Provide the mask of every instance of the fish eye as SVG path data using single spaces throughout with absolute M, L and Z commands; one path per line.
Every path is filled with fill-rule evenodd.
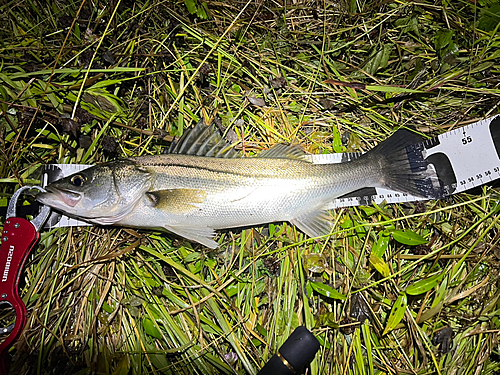
M 70 181 L 74 186 L 79 187 L 83 185 L 85 181 L 85 178 L 81 175 L 76 175 L 72 177 Z

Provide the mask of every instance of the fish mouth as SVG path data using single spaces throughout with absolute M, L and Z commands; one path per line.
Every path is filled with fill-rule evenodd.
M 64 206 L 75 207 L 78 202 L 82 200 L 83 194 L 66 189 L 53 188 L 50 185 L 45 188 L 46 192 L 38 194 L 36 197 L 37 201 L 45 205 L 55 208 L 64 208 Z

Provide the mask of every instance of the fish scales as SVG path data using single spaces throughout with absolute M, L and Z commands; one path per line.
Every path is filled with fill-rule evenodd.
M 409 131 L 400 130 L 372 150 L 352 161 L 339 164 L 313 164 L 305 160 L 303 152 L 297 146 L 277 145 L 256 157 L 248 158 L 239 157 L 234 150 L 229 150 L 223 139 L 201 123 L 187 133 L 172 150 L 171 154 L 140 157 L 114 161 L 95 166 L 50 184 L 46 187 L 47 192 L 36 197 L 40 202 L 68 215 L 99 224 L 162 229 L 213 248 L 219 245 L 213 238 L 217 229 L 256 225 L 278 221 L 289 221 L 310 236 L 315 237 L 330 234 L 332 224 L 325 212 L 335 198 L 365 187 L 384 187 L 430 198 L 442 197 L 443 192 L 432 170 L 427 169 L 423 148 L 419 146 L 420 138 Z M 210 143 L 201 139 L 209 134 Z M 187 154 L 177 153 L 186 150 Z
M 215 230 L 230 226 L 243 226 L 280 220 L 289 220 L 296 216 L 300 216 L 313 208 L 317 210 L 334 198 L 365 186 L 369 175 L 373 181 L 377 181 L 380 172 L 358 162 L 356 168 L 333 164 L 315 165 L 301 160 L 255 158 L 235 159 L 218 159 L 179 155 L 150 157 L 131 159 L 155 174 L 151 191 L 161 191 L 167 189 L 195 189 L 207 191 L 206 201 L 197 205 L 198 211 L 193 210 L 185 214 L 187 219 L 197 218 L 206 225 L 211 225 Z

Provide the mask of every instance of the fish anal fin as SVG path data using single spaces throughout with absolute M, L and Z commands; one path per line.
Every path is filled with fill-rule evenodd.
M 146 195 L 150 202 L 151 206 L 157 209 L 178 213 L 186 213 L 198 208 L 197 205 L 205 201 L 207 193 L 203 190 L 184 188 L 186 189 L 170 189 L 147 192 Z
M 171 232 L 189 240 L 197 242 L 212 249 L 214 249 L 219 246 L 217 242 L 212 239 L 215 235 L 215 231 L 211 228 L 207 227 L 202 227 L 178 225 L 165 225 L 164 228 Z
M 311 237 L 319 237 L 330 234 L 332 227 L 333 227 L 330 216 L 327 211 L 322 210 L 311 212 L 298 217 L 289 221 L 296 226 L 302 231 Z
M 277 144 L 269 149 L 262 152 L 258 155 L 259 158 L 263 158 L 286 159 L 294 159 L 299 160 L 308 161 L 306 158 L 305 153 L 301 147 L 297 145 L 281 144 Z

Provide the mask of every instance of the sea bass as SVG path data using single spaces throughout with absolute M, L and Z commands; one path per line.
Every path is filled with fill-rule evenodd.
M 216 248 L 218 244 L 213 238 L 217 229 L 257 225 L 272 222 L 288 221 L 313 238 L 329 234 L 332 228 L 326 212 L 335 198 L 365 187 L 384 187 L 429 198 L 439 198 L 443 194 L 435 182 L 436 176 L 429 171 L 421 147 L 417 147 L 421 139 L 410 131 L 400 130 L 368 152 L 349 162 L 337 164 L 314 164 L 308 161 L 300 147 L 293 145 L 278 144 L 254 157 L 243 157 L 229 147 L 214 128 L 201 122 L 183 136 L 169 154 L 146 156 L 113 161 L 94 166 L 49 184 L 46 188 L 47 192 L 36 196 L 39 202 L 67 215 L 97 224 L 166 230 L 211 248 Z

